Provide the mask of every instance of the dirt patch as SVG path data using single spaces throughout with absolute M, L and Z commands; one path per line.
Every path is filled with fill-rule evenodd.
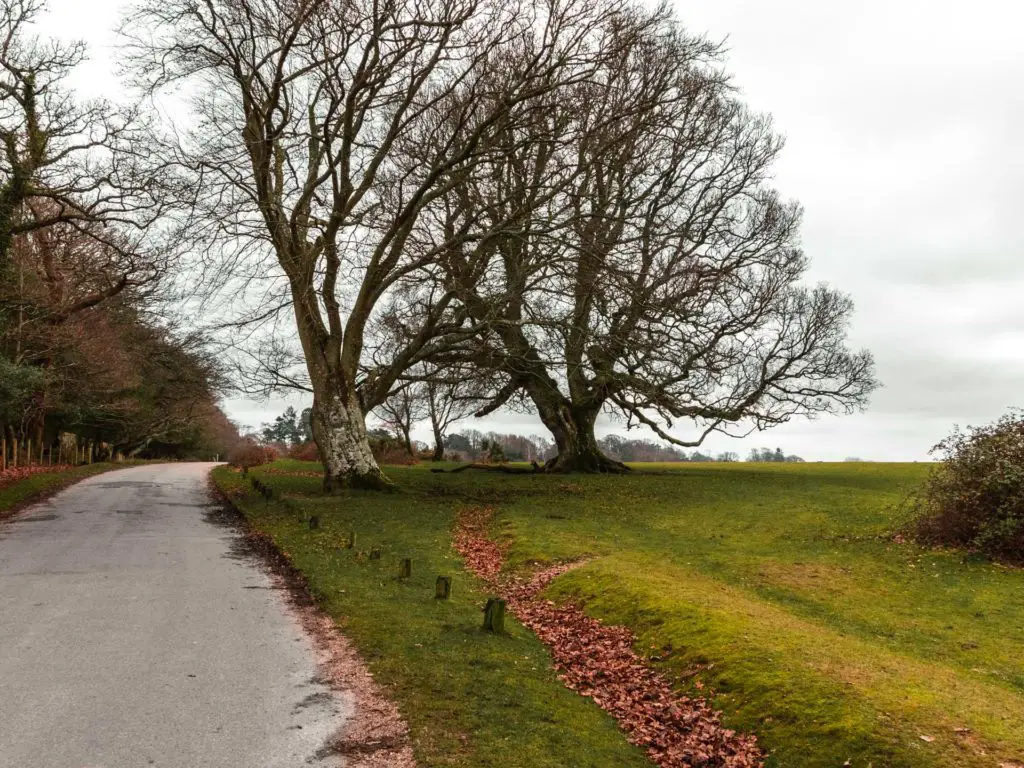
M 580 607 L 571 604 L 559 605 L 540 596 L 542 591 L 557 577 L 581 563 L 559 564 L 527 576 L 500 578 L 502 555 L 497 545 L 487 537 L 488 508 L 471 508 L 462 514 L 454 535 L 455 545 L 470 569 L 491 583 L 508 603 L 511 612 L 549 647 L 558 676 L 568 688 L 588 697 L 615 718 L 631 743 L 643 748 L 654 763 L 663 768 L 695 767 L 750 768 L 762 765 L 762 756 L 753 735 L 739 734 L 722 726 L 719 715 L 704 698 L 677 695 L 668 679 L 650 667 L 632 648 L 636 638 L 628 628 L 608 625 L 586 615 Z
M 220 502 L 208 508 L 204 516 L 210 523 L 234 529 L 240 534 L 232 548 L 232 557 L 255 559 L 269 573 L 273 582 L 285 592 L 288 604 L 304 630 L 312 639 L 323 679 L 330 687 L 351 697 L 354 711 L 351 717 L 316 755 L 321 759 L 334 754 L 344 758 L 346 768 L 416 768 L 409 740 L 408 727 L 394 704 L 374 679 L 352 644 L 340 631 L 332 619 L 317 606 L 304 577 L 267 536 L 251 529 L 244 517 L 211 481 L 212 495 Z

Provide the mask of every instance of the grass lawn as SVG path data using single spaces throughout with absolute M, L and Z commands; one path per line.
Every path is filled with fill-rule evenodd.
M 389 685 L 413 729 L 415 747 L 423 765 L 627 766 L 645 763 L 594 705 L 562 690 L 548 671 L 545 650 L 517 625 L 506 639 L 479 633 L 481 593 L 450 548 L 449 532 L 460 507 L 479 503 L 495 507 L 494 534 L 508 545 L 509 568 L 588 556 L 588 564 L 555 580 L 550 595 L 582 601 L 590 614 L 637 631 L 639 647 L 686 689 L 710 690 L 728 725 L 756 733 L 774 766 L 997 766 L 1024 759 L 1024 571 L 894 542 L 890 534 L 902 517 L 900 502 L 929 469 L 914 464 L 698 465 L 641 466 L 645 473 L 626 477 L 505 476 L 471 472 L 435 476 L 422 467 L 388 469 L 402 490 L 395 494 L 349 493 L 326 499 L 318 493 L 317 465 L 286 462 L 254 471 L 286 495 L 286 504 L 244 496 L 241 503 L 256 527 L 270 533 L 309 577 L 313 589 L 369 659 L 378 678 Z M 383 546 L 382 561 L 368 561 L 333 545 L 349 529 L 357 533 L 357 551 Z M 441 573 L 455 576 L 452 602 L 433 601 L 433 579 Z M 400 557 L 413 557 L 413 580 L 401 585 L 393 578 Z M 218 483 L 242 489 L 242 477 L 218 468 Z M 321 529 L 310 532 L 304 517 L 316 513 Z
M 77 467 L 70 470 L 35 474 L 4 487 L 0 487 L 0 518 L 16 507 L 44 497 L 73 483 L 90 476 L 115 469 L 124 468 L 123 464 L 97 463 Z

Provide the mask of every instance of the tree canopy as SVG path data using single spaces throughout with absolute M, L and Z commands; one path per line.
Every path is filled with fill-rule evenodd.
M 43 6 L 38 0 L 4 0 L 0 52 L 0 323 L 5 429 L 39 434 L 67 424 L 137 452 L 142 445 L 186 444 L 197 413 L 214 424 L 224 365 L 194 325 L 169 321 L 159 301 L 171 275 L 200 284 L 205 309 L 218 305 L 233 347 L 246 353 L 266 392 L 293 386 L 313 394 L 308 416 L 290 411 L 265 429 L 264 439 L 293 444 L 312 433 L 325 469 L 324 486 L 386 487 L 367 432 L 366 415 L 381 414 L 413 454 L 412 424 L 429 419 L 437 459 L 455 421 L 511 407 L 537 414 L 555 445 L 545 471 L 625 472 L 626 444 L 598 440 L 594 427 L 602 414 L 682 448 L 697 448 L 712 434 L 744 435 L 798 418 L 862 409 L 876 385 L 871 355 L 846 344 L 853 303 L 832 286 L 807 284 L 800 207 L 772 187 L 772 170 L 784 143 L 769 118 L 745 107 L 725 70 L 722 46 L 685 29 L 667 5 L 649 7 L 631 0 L 455 0 L 357 4 L 309 0 L 135 0 L 122 25 L 124 63 L 137 103 L 77 102 L 62 84 L 85 48 L 33 40 L 25 30 Z M 178 126 L 153 120 L 149 100 L 185 93 L 192 111 Z M 490 439 L 483 453 L 509 458 L 516 448 Z

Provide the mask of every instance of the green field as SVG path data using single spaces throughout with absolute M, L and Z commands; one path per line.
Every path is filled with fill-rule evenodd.
M 389 685 L 411 725 L 422 765 L 583 766 L 639 766 L 645 762 L 595 706 L 561 689 L 550 673 L 543 648 L 517 625 L 507 639 L 478 632 L 480 586 L 463 572 L 450 546 L 449 531 L 460 508 L 483 504 L 495 508 L 494 533 L 508 548 L 509 568 L 587 556 L 588 564 L 559 578 L 549 591 L 554 598 L 581 600 L 592 615 L 636 630 L 639 648 L 687 690 L 711 691 L 729 726 L 755 732 L 774 766 L 1011 766 L 1024 757 L 1024 572 L 956 553 L 928 551 L 892 539 L 904 516 L 902 501 L 927 473 L 926 464 L 642 465 L 634 476 L 510 476 L 487 473 L 431 474 L 423 467 L 388 469 L 401 490 L 395 494 L 349 493 L 329 498 L 319 495 L 316 466 L 288 462 L 255 471 L 285 495 L 285 503 L 245 496 L 239 501 L 256 527 L 269 532 L 309 577 L 313 590 L 367 656 L 378 678 Z M 379 563 L 333 545 L 349 529 L 357 532 L 357 550 L 382 545 L 385 555 Z M 455 574 L 456 598 L 449 605 L 432 601 L 433 578 L 440 573 Z M 414 578 L 406 585 L 391 578 L 399 557 L 414 559 Z M 242 492 L 242 477 L 221 468 L 217 482 Z M 312 512 L 321 516 L 321 530 L 311 532 L 303 520 Z

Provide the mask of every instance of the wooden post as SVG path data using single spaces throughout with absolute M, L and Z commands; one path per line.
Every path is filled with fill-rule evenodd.
M 398 577 L 401 580 L 407 579 L 411 577 L 411 559 L 405 558 L 400 561 Z
M 370 549 L 369 558 L 371 560 L 381 560 L 381 547 L 374 547 Z
M 88 464 L 92 465 L 93 461 L 94 447 L 94 443 L 90 440 L 88 444 Z
M 491 632 L 500 633 L 504 632 L 504 622 L 506 603 L 504 600 L 497 598 L 488 598 L 486 606 L 484 610 L 484 620 L 483 629 Z
M 447 600 L 450 597 L 451 583 L 451 578 L 444 576 L 438 576 L 436 581 L 435 590 L 435 599 Z
M 32 448 L 32 442 L 31 438 L 28 438 L 27 443 L 26 457 L 25 462 L 27 467 L 30 467 L 32 464 L 33 455 Z
M 314 530 L 319 528 L 320 521 L 317 515 L 310 516 L 308 525 L 310 530 Z

